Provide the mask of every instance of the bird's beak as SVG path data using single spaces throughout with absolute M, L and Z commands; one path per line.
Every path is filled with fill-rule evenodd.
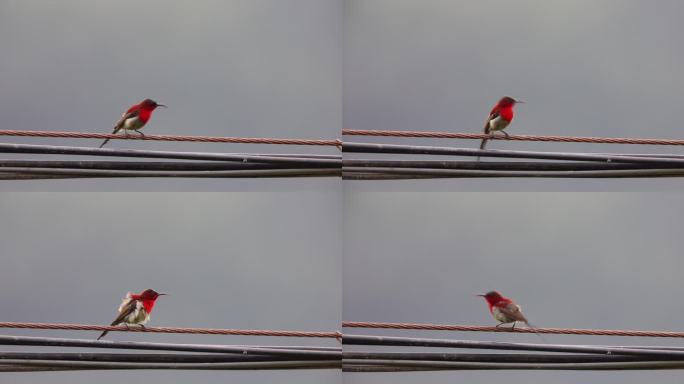
M 161 104 L 157 104 L 157 107 L 160 107 L 169 108 L 165 105 Z
M 484 294 L 476 294 L 476 296 L 483 297 L 487 296 Z
M 525 101 L 517 100 L 516 99 L 516 104 L 525 103 Z
M 167 295 L 169 294 L 166 293 L 158 293 L 158 296 Z

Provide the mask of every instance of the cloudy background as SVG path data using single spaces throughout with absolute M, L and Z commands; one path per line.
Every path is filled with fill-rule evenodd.
M 45 130 L 110 133 L 115 122 L 129 106 L 148 96 L 170 107 L 156 112 L 144 132 L 159 134 L 302 138 L 336 138 L 341 128 L 341 37 L 342 3 L 338 0 L 206 0 L 194 2 L 173 1 L 1 0 L 0 6 L 0 113 L 3 123 L 1 129 Z M 193 190 L 308 189 L 331 184 L 327 179 L 227 180 L 96 179 L 83 181 L 58 181 L 0 182 L 1 190 Z M 338 149 L 267 145 L 111 141 L 107 147 L 156 150 L 293 153 L 309 152 L 339 154 Z M 81 140 L 2 137 L 1 142 L 88 146 L 99 145 L 100 140 Z
M 348 193 L 344 199 L 343 319 L 352 321 L 415 322 L 454 324 L 496 325 L 484 301 L 474 294 L 496 289 L 518 301 L 531 323 L 541 327 L 670 330 L 679 331 L 684 310 L 680 304 L 682 257 L 681 225 L 684 214 L 684 197 L 677 194 L 553 193 Z M 612 372 L 514 371 L 491 371 L 401 374 L 344 374 L 347 383 L 451 383 L 455 380 L 472 383 L 587 382 L 640 383 L 647 379 L 675 383 L 681 381 L 681 371 Z M 378 331 L 349 328 L 344 332 L 424 337 L 523 342 L 540 342 L 535 335 L 410 331 Z M 636 345 L 682 345 L 677 340 L 636 338 L 544 335 L 549 343 Z
M 107 324 L 114 319 L 118 305 L 126 292 L 151 288 L 171 294 L 159 300 L 149 325 L 162 326 L 333 331 L 339 328 L 341 316 L 340 195 L 319 193 L 127 194 L 102 193 L 88 194 L 6 194 L 0 195 L 0 241 L 3 251 L 3 266 L 0 270 L 0 305 L 3 321 Z M 279 382 L 286 383 L 333 383 L 340 379 L 336 370 L 266 372 L 152 371 L 0 374 L 0 382 L 29 383 L 40 381 L 53 383 L 146 381 L 151 383 L 214 382 L 237 381 L 247 383 Z M 130 334 L 112 332 L 106 337 L 111 340 L 230 344 L 339 345 L 336 340 L 230 336 Z M 98 332 L 48 331 L 25 331 L 3 329 L 2 334 L 95 339 Z
M 681 104 L 684 79 L 680 71 L 684 64 L 683 25 L 684 2 L 673 0 L 650 2 L 638 0 L 524 0 L 518 1 L 488 0 L 475 1 L 429 0 L 345 0 L 344 5 L 344 103 L 343 124 L 345 128 L 480 132 L 490 108 L 502 95 L 510 95 L 528 102 L 519 106 L 516 119 L 509 129 L 510 133 L 622 137 L 682 138 Z M 354 190 L 508 191 L 645 190 L 650 191 L 684 187 L 683 179 L 608 180 L 530 179 L 436 180 L 434 181 L 348 182 Z M 657 152 L 682 153 L 681 147 L 664 147 L 516 142 L 494 141 L 487 148 L 519 150 L 619 152 Z M 350 137 L 346 141 L 477 147 L 476 141 Z M 352 153 L 352 157 L 369 157 Z

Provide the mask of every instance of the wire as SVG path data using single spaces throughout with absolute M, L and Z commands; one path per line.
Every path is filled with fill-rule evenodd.
M 148 332 L 153 333 L 201 334 L 210 335 L 229 335 L 262 336 L 295 337 L 328 338 L 334 338 L 338 339 L 342 336 L 340 332 L 320 332 L 298 331 L 268 330 L 251 330 L 229 329 L 193 328 L 165 327 L 142 327 L 110 326 L 75 324 L 49 323 L 4 322 L 0 322 L 0 328 L 27 329 L 73 330 L 98 331 Z
M 342 129 L 342 135 L 355 136 L 372 136 L 395 137 L 431 138 L 469 139 L 480 140 L 485 138 L 489 139 L 517 141 L 565 142 L 587 143 L 624 144 L 657 145 L 684 145 L 684 140 L 678 139 L 655 139 L 594 137 L 553 136 L 541 135 L 492 135 L 481 133 L 463 133 L 441 132 L 419 131 L 377 130 Z
M 343 321 L 341 327 L 348 328 L 400 329 L 405 330 L 427 330 L 450 331 L 477 332 L 539 333 L 552 334 L 588 335 L 599 336 L 620 336 L 653 337 L 684 338 L 684 332 L 662 331 L 624 330 L 584 329 L 558 328 L 521 328 L 482 326 L 460 325 L 448 325 L 416 323 L 403 323 L 369 322 Z
M 228 143 L 257 144 L 307 145 L 316 146 L 339 146 L 343 143 L 338 139 L 292 139 L 270 138 L 250 138 L 228 137 L 198 136 L 166 135 L 122 135 L 102 133 L 67 132 L 61 131 L 38 131 L 16 130 L 0 130 L 0 136 L 37 137 L 64 138 L 95 139 L 147 140 L 160 141 L 193 142 Z

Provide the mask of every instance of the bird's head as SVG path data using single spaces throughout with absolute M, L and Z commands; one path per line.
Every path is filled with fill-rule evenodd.
M 510 107 L 520 103 L 524 103 L 524 101 L 517 100 L 513 98 L 508 96 L 504 96 L 497 104 L 501 107 Z
M 499 292 L 495 291 L 490 291 L 484 294 L 480 294 L 476 295 L 484 298 L 489 304 L 494 304 L 498 302 L 503 299 L 503 297 Z
M 159 296 L 166 295 L 166 293 L 159 293 L 155 291 L 152 289 L 147 289 L 140 294 L 140 298 L 143 300 L 152 300 L 152 301 L 156 300 Z
M 151 99 L 144 99 L 140 104 L 141 108 L 149 110 L 153 110 L 157 108 L 158 107 L 167 107 L 166 105 L 160 104 L 155 101 Z

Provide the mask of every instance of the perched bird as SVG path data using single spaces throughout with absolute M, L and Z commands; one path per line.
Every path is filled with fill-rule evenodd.
M 143 136 L 145 136 L 138 130 L 142 129 L 151 117 L 154 110 L 158 107 L 167 107 L 150 99 L 146 99 L 141 102 L 132 106 L 126 111 L 115 125 L 112 134 L 117 134 L 122 128 L 127 136 L 129 129 L 136 132 Z M 101 149 L 110 139 L 106 139 L 100 146 Z
M 525 103 L 506 96 L 499 100 L 495 106 L 492 109 L 484 126 L 484 133 L 491 135 L 493 132 L 500 131 L 507 137 L 509 136 L 504 130 L 512 121 L 514 117 L 514 106 L 519 103 Z M 488 140 L 487 138 L 481 140 L 480 149 L 484 149 Z
M 503 296 L 498 291 L 491 291 L 485 294 L 478 294 L 477 296 L 484 297 L 489 307 L 490 312 L 496 320 L 500 322 L 497 327 L 504 324 L 513 323 L 512 328 L 514 330 L 516 322 L 520 321 L 531 327 L 529 323 L 521 311 L 521 307 L 512 300 Z
M 111 324 L 113 326 L 123 324 L 127 326 L 130 325 L 140 325 L 142 328 L 148 322 L 156 301 L 159 296 L 166 295 L 165 293 L 159 293 L 151 289 L 147 289 L 139 294 L 135 294 L 128 292 L 118 309 L 119 314 Z M 96 339 L 98 340 L 105 336 L 109 331 L 105 331 Z

